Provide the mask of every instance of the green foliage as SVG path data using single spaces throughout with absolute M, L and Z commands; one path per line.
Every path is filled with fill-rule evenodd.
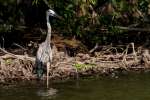
M 4 33 L 11 32 L 15 26 L 21 24 L 19 21 L 19 19 L 18 19 L 21 14 L 20 10 L 18 9 L 17 8 L 16 0 L 8 0 L 4 1 L 0 1 L 0 33 L 6 32 Z
M 84 70 L 92 68 L 96 66 L 95 64 L 81 64 L 75 63 L 73 66 L 79 71 L 80 70 Z
M 6 66 L 7 65 L 13 64 L 11 63 L 13 62 L 12 59 L 6 59 L 5 62 Z
M 147 12 L 148 8 L 148 6 L 150 3 L 150 1 L 148 0 L 139 0 L 138 2 L 138 6 L 141 11 L 146 12 Z
M 33 0 L 32 4 L 35 5 L 33 4 L 37 5 L 38 4 L 38 0 Z
M 149 0 L 69 0 L 65 1 L 59 0 L 45 0 L 47 2 L 46 6 L 50 7 L 56 11 L 59 15 L 63 17 L 64 20 L 60 21 L 61 20 L 55 20 L 54 27 L 56 29 L 62 33 L 63 35 L 74 36 L 75 36 L 85 41 L 89 41 L 93 43 L 97 42 L 102 43 L 113 40 L 113 38 L 109 39 L 111 38 L 108 36 L 115 36 L 124 32 L 115 27 L 116 26 L 129 26 L 130 24 L 134 24 L 141 21 L 140 18 L 147 15 L 148 9 L 148 5 L 150 4 Z M 10 26 L 20 25 L 23 23 L 19 20 L 21 19 L 25 19 L 24 16 L 26 16 L 26 12 L 22 17 L 23 11 L 21 7 L 18 11 L 18 5 L 16 4 L 16 0 L 1 0 L 0 3 L 0 30 L 1 32 L 5 32 L 10 31 Z M 43 0 L 32 0 L 32 4 L 31 7 L 35 5 L 39 5 L 36 7 L 41 7 L 40 10 L 45 8 L 44 7 L 42 3 L 41 3 Z M 110 35 L 106 34 L 100 35 L 102 31 L 101 32 L 100 28 L 103 28 L 107 30 L 106 33 L 110 33 L 108 34 Z M 122 37 L 126 36 L 128 35 L 122 35 Z M 27 2 L 31 1 L 29 0 L 30 1 L 25 1 Z

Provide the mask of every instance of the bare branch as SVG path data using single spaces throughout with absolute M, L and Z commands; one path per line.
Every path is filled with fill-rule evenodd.
M 135 31 L 146 32 L 150 32 L 150 29 L 146 28 L 134 28 L 128 27 L 118 26 L 114 26 L 117 28 L 122 30 Z
M 18 59 L 25 60 L 26 59 L 31 61 L 35 61 L 35 58 L 27 56 L 28 55 L 16 55 L 5 50 L 1 48 L 0 49 L 1 51 L 7 54 L 5 55 L 0 57 L 2 58 L 6 58 L 13 57 Z
M 114 26 L 114 27 L 119 29 L 122 30 L 133 31 L 146 32 L 150 32 L 150 29 L 146 28 L 135 28 L 128 26 L 130 27 L 118 26 Z M 99 30 L 101 31 L 105 31 L 108 33 L 110 32 L 107 32 L 109 30 L 107 28 L 103 28 Z
M 99 43 L 96 43 L 95 47 L 88 52 L 92 53 L 99 47 L 98 44 Z

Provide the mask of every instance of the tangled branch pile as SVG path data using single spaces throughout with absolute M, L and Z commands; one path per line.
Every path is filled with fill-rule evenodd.
M 26 59 L 26 57 L 19 55 L 14 55 L 6 54 L 2 56 L 0 56 L 0 80 L 1 82 L 6 81 L 16 80 L 25 79 L 29 80 L 30 79 L 33 77 L 32 70 L 33 70 L 33 66 L 34 64 L 32 59 L 32 61 L 28 59 Z
M 60 78 L 60 79 L 72 77 L 77 77 L 83 75 L 91 75 L 101 73 L 99 74 L 108 73 L 111 71 L 113 71 L 116 69 L 133 70 L 133 69 L 140 70 L 141 68 L 144 69 L 149 69 L 150 67 L 150 61 L 149 63 L 150 58 L 149 51 L 144 49 L 142 53 L 138 53 L 140 52 L 134 50 L 134 44 L 132 43 L 127 46 L 123 53 L 115 53 L 117 54 L 108 53 L 112 47 L 108 50 L 97 52 L 95 52 L 94 56 L 90 56 L 89 54 L 84 54 L 80 53 L 75 56 L 77 57 L 70 57 L 63 52 L 59 52 L 56 50 L 58 49 L 53 47 L 53 57 L 54 55 L 52 66 L 50 69 L 50 78 L 54 78 L 55 79 Z M 6 51 L 2 49 L 0 49 L 2 51 L 6 54 L 2 56 L 0 56 L 0 80 L 1 82 L 13 80 L 18 80 L 22 79 L 27 80 L 36 79 L 36 75 L 33 72 L 33 70 L 35 59 L 34 57 L 30 57 L 26 55 L 17 55 L 9 53 Z M 133 51 L 134 52 L 129 54 L 126 52 L 128 52 L 129 45 L 132 45 Z M 43 79 L 45 77 L 44 75 Z

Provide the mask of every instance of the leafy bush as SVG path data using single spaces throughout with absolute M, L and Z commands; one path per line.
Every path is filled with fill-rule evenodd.
M 53 8 L 56 12 L 64 18 L 65 19 L 61 21 L 59 20 L 53 20 L 54 29 L 58 30 L 58 31 L 64 35 L 71 36 L 75 36 L 84 41 L 88 41 L 92 43 L 98 42 L 101 43 L 106 43 L 113 40 L 112 36 L 113 37 L 121 33 L 123 38 L 128 36 L 126 34 L 122 34 L 123 32 L 122 30 L 116 28 L 115 26 L 127 26 L 138 23 L 143 23 L 143 22 L 147 17 L 149 21 L 150 19 L 146 16 L 150 16 L 150 4 L 149 0 L 95 0 L 64 0 L 66 1 L 58 0 L 48 0 L 45 2 L 43 2 L 47 0 L 32 0 L 32 3 L 31 1 L 19 0 L 15 1 L 17 0 L 9 0 L 4 1 L 0 0 L 0 31 L 8 31 L 10 27 L 3 27 L 6 26 L 10 26 L 10 25 L 14 27 L 18 25 L 28 25 L 31 27 L 34 25 L 43 24 L 40 26 L 43 26 L 45 17 L 45 10 L 49 7 Z M 34 14 L 28 14 L 33 12 L 33 11 L 38 13 Z M 21 7 L 20 4 L 25 4 Z M 103 31 L 104 28 L 107 31 Z M 43 12 L 42 14 L 40 13 Z M 27 18 L 25 17 L 28 16 Z M 108 33 L 110 34 L 105 34 Z

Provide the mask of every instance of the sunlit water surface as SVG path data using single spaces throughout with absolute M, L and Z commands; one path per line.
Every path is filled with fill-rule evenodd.
M 126 75 L 114 78 L 108 77 L 99 78 L 93 79 L 80 79 L 77 81 L 58 82 L 51 84 L 49 89 L 46 89 L 45 85 L 42 83 L 27 83 L 10 86 L 1 86 L 0 89 L 0 100 L 150 100 L 150 74 L 148 73 L 146 74 L 134 74 Z

